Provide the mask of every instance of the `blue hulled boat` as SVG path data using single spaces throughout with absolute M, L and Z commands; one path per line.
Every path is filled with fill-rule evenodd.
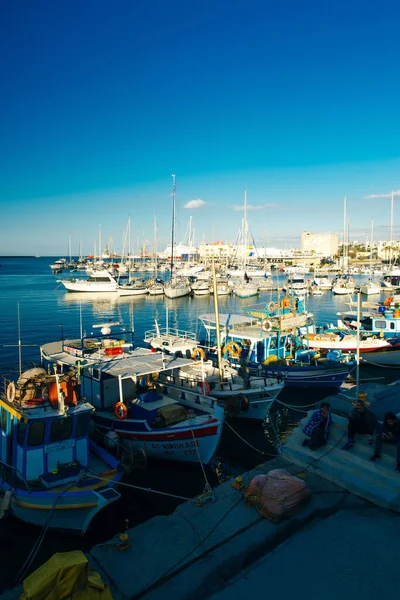
M 94 516 L 106 506 L 119 499 L 121 495 L 112 487 L 123 475 L 118 469 L 120 462 L 89 438 L 89 426 L 94 407 L 86 401 L 79 401 L 76 380 L 71 374 L 61 375 L 50 375 L 43 369 L 31 369 L 20 376 L 17 382 L 0 378 L 0 420 L 1 432 L 0 455 L 0 488 L 3 493 L 3 508 L 19 519 L 36 525 L 78 533 L 85 533 Z

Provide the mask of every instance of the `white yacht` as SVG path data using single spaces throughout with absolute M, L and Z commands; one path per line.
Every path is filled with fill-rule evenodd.
M 287 283 L 281 288 L 285 293 L 290 292 L 298 296 L 304 296 L 308 294 L 308 286 L 303 275 L 293 274 L 294 275 L 289 275 L 287 279 Z
M 190 295 L 191 291 L 191 288 L 189 284 L 183 281 L 176 280 L 164 285 L 164 293 L 167 298 L 173 299 L 185 296 Z
M 86 279 L 72 278 L 74 279 L 65 279 L 59 280 L 68 291 L 75 292 L 118 292 L 118 284 L 115 279 L 108 271 L 104 270 L 105 271 L 95 271 Z
M 201 280 L 199 281 L 194 282 L 196 283 L 191 284 L 191 288 L 194 295 L 199 296 L 209 295 L 211 292 L 211 286 L 208 280 L 206 281 Z
M 370 279 L 368 281 L 360 286 L 360 292 L 365 295 L 376 295 L 380 294 L 381 290 L 380 284 L 375 282 Z

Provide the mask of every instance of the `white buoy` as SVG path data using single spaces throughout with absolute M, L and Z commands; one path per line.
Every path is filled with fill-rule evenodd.
M 109 326 L 105 326 L 101 328 L 101 333 L 104 335 L 109 335 L 111 332 L 111 328 Z

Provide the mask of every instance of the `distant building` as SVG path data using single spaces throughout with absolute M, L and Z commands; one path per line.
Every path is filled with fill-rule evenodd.
M 301 248 L 302 254 L 313 254 L 318 256 L 329 257 L 336 255 L 338 251 L 338 235 L 330 233 L 319 234 L 315 234 L 311 232 L 303 232 L 301 238 Z

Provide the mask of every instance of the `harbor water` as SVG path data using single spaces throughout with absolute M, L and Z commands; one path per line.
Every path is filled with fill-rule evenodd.
M 67 293 L 58 280 L 71 275 L 67 272 L 54 276 L 49 266 L 55 259 L 51 257 L 31 258 L 0 258 L 0 374 L 7 375 L 18 373 L 18 305 L 20 313 L 20 338 L 23 365 L 28 368 L 40 363 L 39 348 L 41 344 L 56 340 L 80 337 L 81 329 L 87 338 L 94 332 L 93 325 L 109 321 L 118 321 L 129 331 L 133 317 L 135 345 L 142 345 L 145 331 L 154 328 L 155 320 L 163 327 L 168 326 L 195 333 L 199 340 L 206 338 L 198 316 L 214 311 L 212 297 L 186 297 L 170 300 L 162 296 L 119 297 L 116 293 L 92 294 Z M 298 422 L 304 413 L 278 405 L 272 409 L 273 423 L 262 424 L 231 421 L 232 429 L 226 427 L 217 454 L 206 470 L 207 479 L 213 487 L 226 476 L 245 471 L 275 455 L 276 435 L 284 439 Z M 31 571 L 45 561 L 55 552 L 76 549 L 88 550 L 93 544 L 102 543 L 123 530 L 127 519 L 131 527 L 156 515 L 170 514 L 180 500 L 130 488 L 120 489 L 123 496 L 117 505 L 111 505 L 94 519 L 85 537 L 81 539 L 49 531 L 32 566 Z M 200 466 L 150 461 L 146 469 L 136 470 L 124 479 L 127 483 L 189 498 L 203 493 L 205 480 Z M 12 584 L 41 530 L 10 518 L 0 520 L 0 537 L 7 552 L 2 555 L 0 592 Z M 349 298 L 325 292 L 320 296 L 307 297 L 307 309 L 314 314 L 317 324 L 336 323 L 339 313 L 348 309 Z M 262 292 L 258 298 L 240 299 L 234 296 L 219 297 L 219 312 L 243 313 L 248 306 L 277 299 L 277 292 Z M 285 403 L 299 406 L 312 404 L 332 391 L 318 392 L 286 390 L 279 397 Z M 389 382 L 392 374 L 388 369 L 363 370 L 363 377 Z M 276 287 L 281 287 L 286 278 L 282 273 L 275 277 Z M 355 276 L 358 285 L 365 277 Z M 385 299 L 387 293 L 372 300 Z

